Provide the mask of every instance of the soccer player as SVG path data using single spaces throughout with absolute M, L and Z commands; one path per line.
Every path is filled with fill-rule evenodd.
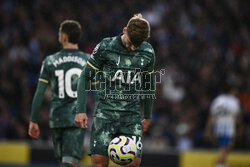
M 155 96 L 154 70 L 155 54 L 151 45 L 146 41 L 150 34 L 150 26 L 148 21 L 143 18 L 141 14 L 138 14 L 131 18 L 126 26 L 123 30 L 123 34 L 113 37 L 104 39 L 97 45 L 89 59 L 81 74 L 78 85 L 77 113 L 75 121 L 78 126 L 83 128 L 86 121 L 84 117 L 86 110 L 85 111 L 86 93 L 90 81 L 97 73 L 100 80 L 100 84 L 96 93 L 95 109 L 91 134 L 89 155 L 91 155 L 92 163 L 94 167 L 107 167 L 109 163 L 109 159 L 107 153 L 109 142 L 115 137 L 121 135 L 130 137 L 137 142 L 137 154 L 135 160 L 127 166 L 139 166 L 141 161 L 142 141 L 142 133 L 147 131 L 151 120 L 153 103 Z M 140 107 L 141 98 L 144 108 L 144 118 L 141 122 Z
M 71 20 L 66 20 L 61 23 L 58 34 L 58 40 L 64 48 L 58 52 L 47 57 L 43 62 L 37 87 L 32 104 L 32 109 L 29 127 L 29 135 L 36 140 L 39 136 L 38 116 L 43 101 L 45 89 L 49 85 L 52 92 L 52 101 L 51 103 L 49 125 L 51 129 L 52 136 L 56 158 L 60 161 L 62 167 L 74 167 L 82 156 L 83 141 L 85 130 L 81 128 L 76 127 L 74 120 L 76 112 L 77 96 L 77 87 L 78 79 L 81 73 L 82 69 L 86 64 L 89 55 L 78 50 L 78 43 L 80 39 L 82 31 L 81 25 L 77 21 Z M 86 114 L 82 114 L 82 118 L 87 119 Z M 83 126 L 86 128 L 87 124 Z
M 231 89 L 231 90 L 224 94 L 221 94 L 212 101 L 210 109 L 210 116 L 207 123 L 205 134 L 208 138 L 212 138 L 213 133 L 217 139 L 218 137 L 219 147 L 219 154 L 217 162 L 216 167 L 227 167 L 226 163 L 226 159 L 229 151 L 237 132 L 239 133 L 241 130 L 240 104 L 239 100 L 235 95 L 235 90 Z

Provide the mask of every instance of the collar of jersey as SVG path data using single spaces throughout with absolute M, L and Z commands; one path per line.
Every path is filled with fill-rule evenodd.
M 79 51 L 79 49 L 62 49 L 61 51 L 71 52 L 74 51 Z

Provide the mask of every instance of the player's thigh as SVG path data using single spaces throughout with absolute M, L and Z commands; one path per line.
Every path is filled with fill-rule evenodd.
M 133 140 L 134 140 L 136 144 L 137 152 L 136 156 L 141 157 L 142 153 L 142 146 L 143 148 L 142 139 L 142 127 L 141 122 L 122 122 L 120 128 L 119 126 L 119 131 L 120 135 L 123 135 L 129 137 Z
M 90 142 L 90 146 L 89 155 L 96 154 L 107 156 L 108 156 L 107 150 L 110 142 L 115 136 L 113 135 L 115 134 L 117 129 L 115 123 L 109 120 L 105 119 L 98 118 L 94 117 L 91 133 Z
M 232 142 L 233 141 L 231 137 L 223 136 L 221 137 L 219 137 L 218 142 L 219 140 L 218 146 L 219 144 L 219 148 L 227 148 L 227 150 L 230 146 Z
M 85 131 L 84 129 L 76 127 L 73 127 L 69 128 L 65 128 L 64 132 L 63 133 L 63 140 L 62 151 L 63 161 L 72 161 L 72 162 L 76 161 L 75 158 L 78 159 L 82 158 L 83 148 L 84 137 Z
M 56 157 L 59 161 L 61 161 L 62 155 L 62 146 L 63 142 L 62 137 L 63 132 L 62 134 L 62 129 L 60 128 L 54 128 L 50 129 L 51 134 L 54 148 L 54 152 Z

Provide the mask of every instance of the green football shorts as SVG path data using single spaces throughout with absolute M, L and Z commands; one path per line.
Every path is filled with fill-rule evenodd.
M 83 143 L 85 130 L 75 127 L 70 127 L 66 128 L 52 128 L 51 131 L 54 148 L 56 158 L 60 161 L 69 161 L 74 162 L 81 158 L 82 158 L 83 147 Z
M 115 120 L 110 119 L 106 119 L 94 117 L 91 133 L 90 144 L 89 155 L 94 154 L 99 154 L 101 155 L 108 156 L 108 146 L 112 139 L 118 136 L 123 135 L 129 137 L 134 140 L 136 140 L 137 151 L 137 155 L 135 156 L 141 157 L 142 151 L 142 127 L 141 122 L 123 122 Z

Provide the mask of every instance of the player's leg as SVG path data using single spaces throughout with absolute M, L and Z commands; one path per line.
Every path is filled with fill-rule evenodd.
M 64 162 L 66 163 L 62 163 L 61 167 L 76 167 L 76 165 L 71 162 Z
M 64 128 L 63 135 L 62 155 L 62 167 L 76 167 L 78 162 L 78 160 L 82 158 L 83 149 L 83 145 L 85 130 L 80 128 L 75 127 L 72 127 L 68 128 Z
M 98 154 L 91 154 L 91 158 L 92 164 L 94 167 L 108 167 L 109 163 L 109 157 L 107 156 L 102 155 Z
M 229 146 L 231 141 L 231 138 L 227 137 L 223 137 L 219 138 L 219 148 L 220 146 L 219 150 L 217 163 L 216 167 L 227 167 L 226 160 L 229 150 Z
M 222 147 L 219 149 L 218 164 L 226 164 L 226 160 L 228 152 L 228 151 L 227 147 Z
M 142 150 L 142 127 L 141 122 L 122 122 L 119 131 L 120 129 L 120 135 L 124 135 L 129 137 L 135 141 L 137 150 L 137 153 L 135 158 L 130 164 L 122 166 L 123 167 L 139 167 L 141 162 Z
M 53 128 L 51 129 L 50 130 L 51 134 L 54 148 L 54 153 L 56 158 L 59 162 L 61 165 L 62 155 L 62 130 L 59 128 Z
M 98 118 L 94 117 L 91 133 L 90 144 L 89 155 L 91 155 L 92 165 L 95 167 L 108 167 L 109 163 L 108 150 L 108 146 L 110 142 L 114 137 L 115 131 L 116 133 L 115 123 L 110 120 Z

